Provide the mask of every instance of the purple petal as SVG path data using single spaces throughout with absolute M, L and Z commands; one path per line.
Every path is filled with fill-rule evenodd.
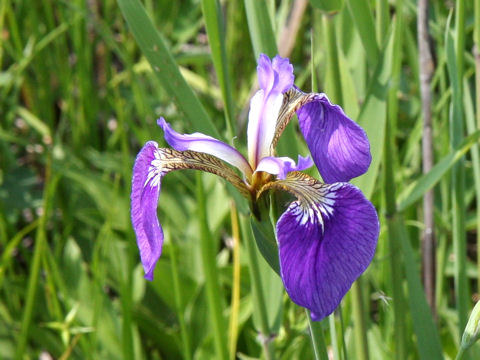
M 275 78 L 273 69 L 270 58 L 264 54 L 260 54 L 258 61 L 257 69 L 257 73 L 259 85 L 261 89 L 265 90 L 267 93 L 273 86 L 274 82 L 274 78 Z
M 244 156 L 233 147 L 221 141 L 207 135 L 199 133 L 187 134 L 180 134 L 174 131 L 163 117 L 157 120 L 157 124 L 164 130 L 164 137 L 170 146 L 179 151 L 191 150 L 212 155 L 236 167 L 247 176 L 251 176 L 252 172 L 250 166 Z
M 293 86 L 294 77 L 293 72 L 293 68 L 288 59 L 277 56 L 271 61 L 266 55 L 261 54 L 258 61 L 257 71 L 259 84 L 261 89 L 254 96 L 251 100 L 247 132 L 248 140 L 248 151 L 250 163 L 254 169 L 263 157 L 270 156 L 270 146 L 274 136 L 278 115 L 283 102 L 283 93 Z
M 371 162 L 370 146 L 365 131 L 358 125 L 346 116 L 342 109 L 337 105 L 332 105 L 325 94 L 317 94 L 312 101 L 301 107 L 297 112 L 301 130 L 309 148 L 315 163 L 324 181 L 328 183 L 347 181 L 366 172 Z
M 353 283 L 368 266 L 374 256 L 379 230 L 379 223 L 375 208 L 363 195 L 357 187 L 347 183 L 338 183 L 330 185 L 317 184 L 315 191 L 315 202 L 308 207 L 298 201 L 293 202 L 277 222 L 277 236 L 279 247 L 281 274 L 286 290 L 293 301 L 299 305 L 310 309 L 313 320 L 320 320 L 333 312 Z
M 160 164 L 160 155 L 158 151 L 158 146 L 156 142 L 151 141 L 146 143 L 137 156 L 133 170 L 131 201 L 131 218 L 136 237 L 141 259 L 145 273 L 145 278 L 149 280 L 153 280 L 153 274 L 155 266 L 162 252 L 163 237 L 163 232 L 157 217 L 157 210 L 161 179 L 163 175 Z
M 313 162 L 309 156 L 303 157 L 299 155 L 298 158 L 298 165 L 295 164 L 294 160 L 288 157 L 264 157 L 259 163 L 255 171 L 263 171 L 274 175 L 278 175 L 278 179 L 285 179 L 288 173 L 294 171 L 301 171 L 313 166 Z
M 276 75 L 275 83 L 274 87 L 280 92 L 283 93 L 290 89 L 293 85 L 294 80 L 293 67 L 288 58 L 283 58 L 276 54 L 272 61 L 272 65 L 274 72 Z

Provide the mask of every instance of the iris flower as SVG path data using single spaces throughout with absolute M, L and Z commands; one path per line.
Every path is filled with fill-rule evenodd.
M 374 256 L 379 230 L 379 223 L 375 208 L 349 180 L 366 172 L 371 162 L 370 146 L 366 134 L 362 128 L 346 116 L 340 106 L 331 103 L 324 93 L 304 93 L 294 86 L 293 68 L 288 59 L 277 56 L 272 59 L 262 54 L 258 61 L 257 72 L 260 89 L 251 99 L 247 130 L 248 144 L 248 159 L 229 144 L 200 133 L 179 134 L 161 117 L 157 124 L 163 129 L 165 140 L 172 148 L 159 148 L 155 141 L 147 142 L 137 156 L 133 171 L 131 202 L 131 215 L 146 279 L 152 280 L 155 266 L 161 254 L 164 235 L 156 214 L 162 178 L 171 171 L 185 169 L 196 169 L 219 175 L 234 185 L 253 205 L 269 190 L 290 192 L 296 198 L 279 218 L 275 228 L 279 252 L 280 274 L 287 292 L 295 303 L 310 310 L 313 320 L 320 320 L 334 311 L 355 280 L 365 271 Z M 296 164 L 292 158 L 275 156 L 275 147 L 282 132 L 295 113 L 298 117 L 300 130 L 305 139 L 313 159 L 299 156 Z M 323 182 L 301 172 L 315 163 L 324 181 Z

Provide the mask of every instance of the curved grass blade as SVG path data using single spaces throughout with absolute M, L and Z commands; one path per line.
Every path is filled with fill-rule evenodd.
M 404 255 L 405 270 L 408 287 L 408 301 L 410 306 L 411 316 L 413 323 L 414 331 L 417 337 L 420 359 L 429 360 L 443 359 L 442 350 L 440 339 L 437 329 L 433 321 L 430 308 L 427 302 L 419 276 L 419 270 L 415 258 L 414 253 L 408 238 L 403 220 L 399 215 L 394 218 L 395 228 L 399 237 Z
M 390 78 L 391 78 L 392 70 L 394 43 L 394 37 L 390 34 L 385 48 L 382 53 L 380 61 L 376 69 L 364 103 L 360 111 L 358 118 L 359 125 L 363 127 L 367 134 L 371 146 L 372 162 L 367 173 L 351 181 L 362 190 L 367 198 L 371 198 L 375 184 L 375 180 L 379 170 L 379 166 L 382 158 L 385 138 L 385 128 L 387 112 L 387 97 Z
M 225 43 L 225 35 L 223 31 L 224 25 L 222 20 L 219 1 L 217 0 L 202 0 L 202 6 L 211 52 L 213 62 L 220 87 L 225 108 L 226 123 L 229 137 L 233 137 L 235 133 L 234 122 L 234 110 L 232 96 L 232 91 L 230 79 L 228 72 L 228 66 Z
M 350 10 L 353 19 L 366 53 L 368 61 L 371 66 L 375 66 L 379 57 L 379 48 L 376 39 L 376 31 L 373 16 L 369 6 L 369 2 L 366 0 L 347 0 L 347 4 Z
M 215 137 L 220 138 L 219 134 L 213 123 L 193 91 L 188 85 L 181 74 L 173 57 L 160 34 L 156 29 L 139 0 L 118 0 L 119 7 L 131 30 L 140 49 L 151 65 L 155 74 L 164 88 L 174 99 L 196 130 L 206 133 Z
M 421 177 L 404 190 L 398 197 L 397 206 L 399 211 L 403 211 L 422 197 L 424 193 L 438 183 L 445 173 L 450 170 L 452 166 L 456 164 L 473 145 L 477 143 L 480 138 L 480 130 L 477 130 L 463 140 L 459 147 L 446 156 L 434 166 L 430 172 Z
M 265 1 L 249 0 L 244 0 L 249 30 L 253 48 L 256 60 L 262 52 L 271 57 L 275 56 L 278 51 L 267 6 Z

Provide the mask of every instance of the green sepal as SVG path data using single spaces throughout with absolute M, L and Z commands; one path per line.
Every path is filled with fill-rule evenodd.
M 279 263 L 278 248 L 274 231 L 272 224 L 269 217 L 264 217 L 262 221 L 258 220 L 253 216 L 251 216 L 250 221 L 251 226 L 252 230 L 258 249 L 269 265 L 279 276 L 280 274 L 280 268 Z

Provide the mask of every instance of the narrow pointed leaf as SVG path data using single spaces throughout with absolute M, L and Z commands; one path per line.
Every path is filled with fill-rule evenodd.
M 397 205 L 399 211 L 403 211 L 422 197 L 424 193 L 437 184 L 447 171 L 449 171 L 454 164 L 463 157 L 465 153 L 469 151 L 472 146 L 477 143 L 480 138 L 480 130 L 476 131 L 464 139 L 458 148 L 451 152 L 435 165 L 430 172 L 424 175 L 414 182 L 399 195 Z
M 361 109 L 357 122 L 366 131 L 370 144 L 370 149 L 372 156 L 372 161 L 367 173 L 360 177 L 351 181 L 362 190 L 367 198 L 371 197 L 374 187 L 380 164 L 382 158 L 385 138 L 385 128 L 387 112 L 387 97 L 390 78 L 392 71 L 393 41 L 394 37 L 390 35 L 389 40 L 382 54 L 380 62 L 376 69 L 364 103 Z
M 425 294 L 419 276 L 419 269 L 415 260 L 414 253 L 408 238 L 403 220 L 396 218 L 396 224 L 402 247 L 404 253 L 405 269 L 409 294 L 408 298 L 414 330 L 417 337 L 420 359 L 425 360 L 431 360 L 443 359 L 442 350 L 440 339 L 437 329 L 434 323 L 430 308 L 426 300 Z
M 376 66 L 379 55 L 379 47 L 376 41 L 376 31 L 372 12 L 369 5 L 369 1 L 365 0 L 346 0 L 352 16 L 353 20 L 359 34 L 366 53 L 369 65 Z
M 127 22 L 134 36 L 137 43 L 152 67 L 153 71 L 168 94 L 171 94 L 173 98 L 182 111 L 186 114 L 193 127 L 198 131 L 220 138 L 217 130 L 192 89 L 190 88 L 181 74 L 173 57 L 161 35 L 156 29 L 139 0 L 117 0 L 123 15 Z
M 277 51 L 276 41 L 272 27 L 270 16 L 268 12 L 266 1 L 250 0 L 244 0 L 249 30 L 256 60 L 261 53 L 265 53 L 271 58 L 276 55 Z
M 219 0 L 202 0 L 202 8 L 205 20 L 206 28 L 210 46 L 211 54 L 216 73 L 221 90 L 223 101 L 224 103 L 227 126 L 232 136 L 235 134 L 234 123 L 234 108 L 232 96 L 232 90 L 228 70 L 228 65 L 225 44 L 225 35 L 223 29 L 224 29 L 220 7 Z

